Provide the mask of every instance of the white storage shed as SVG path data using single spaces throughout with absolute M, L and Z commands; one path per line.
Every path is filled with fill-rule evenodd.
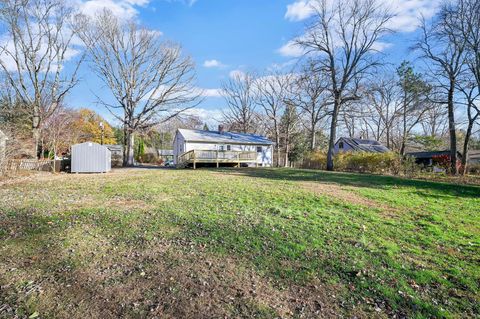
M 84 142 L 86 143 L 77 144 L 72 146 L 71 157 L 71 173 L 105 173 L 111 171 L 111 151 L 105 146 L 92 142 Z

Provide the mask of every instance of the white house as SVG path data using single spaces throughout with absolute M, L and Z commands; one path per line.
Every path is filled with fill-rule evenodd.
M 254 166 L 260 166 L 267 167 L 272 166 L 272 153 L 273 143 L 265 137 L 259 135 L 238 133 L 224 131 L 223 126 L 220 125 L 218 131 L 213 131 L 182 129 L 178 129 L 175 136 L 173 144 L 174 163 L 178 166 L 187 166 L 191 164 L 195 168 L 196 164 L 203 163 L 221 165 L 219 164 Z

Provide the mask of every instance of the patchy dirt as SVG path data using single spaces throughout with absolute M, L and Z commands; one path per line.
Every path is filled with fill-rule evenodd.
M 28 266 L 36 269 L 27 275 L 22 269 L 22 262 L 17 258 L 9 260 L 10 265 L 3 264 L 3 269 L 10 269 L 10 276 L 31 279 L 24 285 L 17 287 L 3 284 L 0 296 L 3 300 L 0 309 L 0 317 L 14 317 L 16 308 L 28 309 L 29 300 L 36 299 L 37 311 L 41 317 L 54 316 L 60 318 L 251 318 L 329 318 L 338 316 L 340 309 L 336 298 L 338 287 L 315 282 L 304 286 L 290 285 L 286 288 L 246 267 L 241 261 L 230 257 L 213 256 L 202 247 L 188 242 L 173 242 L 160 241 L 143 249 L 125 248 L 111 256 L 106 248 L 111 247 L 107 240 L 102 240 L 103 244 L 97 248 L 93 247 L 65 250 L 49 249 L 28 259 Z M 74 266 L 75 254 L 84 259 L 87 254 L 93 259 L 91 263 Z M 52 273 L 45 277 L 47 269 Z

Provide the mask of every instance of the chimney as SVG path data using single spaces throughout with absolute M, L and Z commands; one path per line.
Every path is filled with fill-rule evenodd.
M 224 134 L 224 125 L 220 124 L 219 126 L 218 124 L 218 131 L 220 134 Z

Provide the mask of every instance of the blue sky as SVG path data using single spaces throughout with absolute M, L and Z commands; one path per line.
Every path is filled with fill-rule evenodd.
M 126 19 L 135 19 L 141 24 L 151 29 L 161 31 L 164 38 L 181 44 L 185 53 L 191 56 L 195 63 L 198 79 L 197 86 L 206 90 L 207 98 L 194 112 L 206 120 L 221 117 L 221 110 L 225 105 L 223 99 L 217 95 L 222 82 L 228 79 L 232 71 L 254 71 L 262 73 L 274 68 L 283 67 L 287 68 L 298 56 L 298 50 L 287 43 L 297 36 L 301 36 L 307 19 L 311 14 L 309 0 L 150 0 L 95 0 L 79 1 L 80 7 L 88 15 L 104 7 L 111 9 L 117 15 Z M 397 33 L 383 40 L 383 52 L 387 61 L 397 65 L 402 60 L 415 58 L 408 50 L 416 36 L 416 27 L 420 13 L 428 18 L 434 14 L 439 1 L 429 0 L 384 0 L 396 14 L 390 25 Z M 107 111 L 95 105 L 95 94 L 103 95 L 102 83 L 91 74 L 87 64 L 82 69 L 82 82 L 71 93 L 66 102 L 73 107 L 89 107 L 110 119 Z

